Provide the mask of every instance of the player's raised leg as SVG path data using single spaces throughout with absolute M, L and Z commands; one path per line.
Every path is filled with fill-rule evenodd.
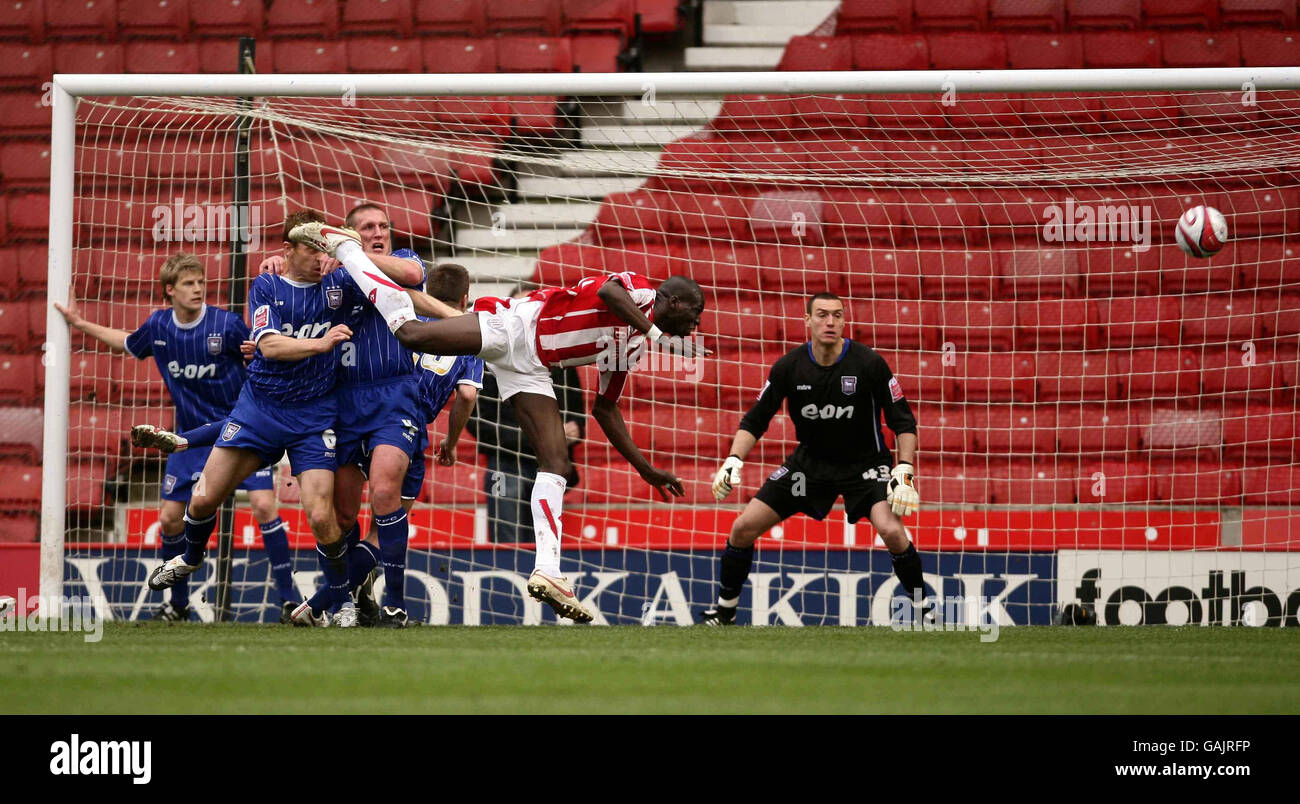
M 700 622 L 709 625 L 734 625 L 740 595 L 751 569 L 755 543 L 759 537 L 766 533 L 785 518 L 763 501 L 756 498 L 751 500 L 733 523 L 724 549 L 719 560 L 719 589 L 716 604 L 700 616 Z
M 212 451 L 192 491 L 191 498 L 184 517 L 185 551 L 164 562 L 151 573 L 148 582 L 150 589 L 159 590 L 170 587 L 202 566 L 208 540 L 215 527 L 218 508 L 225 499 L 230 496 L 241 482 L 261 465 L 261 460 L 255 452 L 243 449 L 216 447 Z
M 570 467 L 562 418 L 556 398 L 527 392 L 514 395 L 512 399 L 522 430 L 536 449 L 538 468 L 530 501 L 536 542 L 535 567 L 528 581 L 528 589 L 531 596 L 550 605 L 558 615 L 579 622 L 590 622 L 593 616 L 579 602 L 572 585 L 561 571 L 560 564 L 562 504 Z

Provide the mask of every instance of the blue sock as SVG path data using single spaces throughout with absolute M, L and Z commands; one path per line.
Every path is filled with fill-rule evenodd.
M 224 420 L 201 425 L 195 428 L 177 434 L 187 440 L 189 448 L 193 448 L 214 445 L 225 424 Z
M 348 574 L 349 590 L 357 588 L 377 563 L 377 559 L 371 559 L 357 579 L 357 574 L 361 565 L 365 565 L 369 556 L 373 555 L 373 546 L 365 545 L 371 551 L 354 549 L 360 544 L 364 544 L 360 539 L 360 526 L 355 521 L 343 541 L 348 545 Z M 328 582 L 320 587 L 308 600 L 309 605 L 317 612 L 335 608 Z
M 289 546 L 287 525 L 279 516 L 271 521 L 259 524 L 263 542 L 275 582 L 276 588 L 282 602 L 297 600 L 297 595 L 293 582 L 292 569 L 292 559 Z
M 358 521 L 354 521 L 352 527 L 346 532 L 345 540 L 348 544 L 349 548 L 356 547 L 361 541 L 361 529 Z
M 349 583 L 350 589 L 355 590 L 364 582 L 370 573 L 378 564 L 380 560 L 380 552 L 378 548 L 367 542 L 362 541 L 351 548 L 348 553 L 349 571 Z
M 404 582 L 408 540 L 408 523 L 407 512 L 399 508 L 396 512 L 375 516 L 373 521 L 378 533 L 378 539 L 385 581 L 384 606 L 405 609 Z
M 319 562 L 325 578 L 325 587 L 331 607 L 340 606 L 348 600 L 348 564 L 347 560 L 348 546 L 345 540 L 341 539 L 337 542 L 327 545 L 318 543 L 317 548 Z M 318 614 L 325 609 L 313 606 L 313 614 Z
M 215 512 L 206 519 L 194 519 L 187 508 L 184 516 L 186 548 L 184 554 L 186 563 L 190 565 L 197 565 L 202 563 L 206 550 L 207 543 L 216 525 L 217 513 Z
M 168 560 L 185 552 L 187 543 L 184 530 L 177 534 L 171 535 L 163 533 L 161 537 L 160 554 L 164 561 Z M 188 576 L 184 576 L 170 588 L 170 600 L 174 606 L 188 606 Z

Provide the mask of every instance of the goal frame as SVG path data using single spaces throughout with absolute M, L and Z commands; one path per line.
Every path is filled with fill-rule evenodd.
M 1300 66 L 1295 67 L 1032 70 L 781 72 L 502 74 L 260 74 L 55 74 L 46 94 L 52 109 L 48 284 L 48 302 L 68 303 L 72 277 L 75 171 L 76 99 L 83 97 L 165 96 L 284 97 L 395 96 L 523 96 L 550 95 L 585 97 L 638 95 L 651 92 L 668 96 L 748 94 L 860 94 L 974 92 L 1067 92 L 1300 90 Z M 40 569 L 40 616 L 63 594 L 66 499 L 66 470 L 70 400 L 71 337 L 59 313 L 49 304 L 46 322 Z

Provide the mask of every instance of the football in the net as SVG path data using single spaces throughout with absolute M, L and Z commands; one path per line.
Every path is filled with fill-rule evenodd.
M 1212 207 L 1201 205 L 1186 210 L 1179 219 L 1176 228 L 1176 240 L 1179 247 L 1187 254 L 1203 258 L 1212 256 L 1222 249 L 1228 238 L 1228 229 L 1226 220 L 1222 213 Z

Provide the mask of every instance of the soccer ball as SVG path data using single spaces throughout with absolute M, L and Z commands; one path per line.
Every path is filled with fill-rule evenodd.
M 1228 239 L 1228 229 L 1225 217 L 1217 209 L 1202 205 L 1186 210 L 1176 224 L 1176 240 L 1179 247 L 1189 255 L 1202 258 L 1209 257 L 1219 252 Z

